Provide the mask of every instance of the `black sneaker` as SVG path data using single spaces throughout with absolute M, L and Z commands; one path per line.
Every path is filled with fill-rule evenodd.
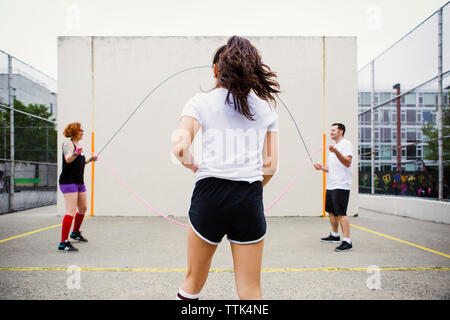
M 80 242 L 88 242 L 88 240 L 81 235 L 81 231 L 77 231 L 79 232 L 72 232 L 70 236 L 70 238 L 71 238 Z
M 352 244 L 349 243 L 345 241 L 342 241 L 341 245 L 339 245 L 339 246 L 335 248 L 335 251 L 339 252 L 346 251 L 351 251 L 352 249 Z
M 337 243 L 341 242 L 340 240 L 340 236 L 335 237 L 330 233 L 331 234 L 327 237 L 323 238 L 321 238 L 321 242 L 333 243 Z
M 63 242 L 62 241 L 59 245 L 58 250 L 65 251 L 74 252 L 78 251 L 78 249 L 72 246 L 71 242 L 67 241 Z

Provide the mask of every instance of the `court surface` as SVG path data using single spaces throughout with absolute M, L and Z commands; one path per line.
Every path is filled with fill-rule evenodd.
M 48 206 L 25 211 L 0 215 L 0 299 L 175 299 L 176 293 L 184 278 L 186 265 L 186 229 L 155 216 L 143 217 L 95 217 L 84 220 L 82 228 L 83 234 L 90 243 L 73 243 L 80 251 L 76 253 L 59 252 L 57 248 L 60 238 L 62 217 L 56 215 L 56 206 Z M 267 217 L 268 231 L 265 242 L 262 278 L 263 299 L 350 299 L 450 299 L 450 225 L 442 224 L 360 210 L 358 217 L 351 217 L 351 236 L 354 246 L 353 251 L 340 253 L 333 251 L 337 244 L 320 243 L 319 239 L 330 232 L 329 219 L 318 217 Z M 216 251 L 208 280 L 201 294 L 201 299 L 238 299 L 235 287 L 231 253 L 228 241 L 224 238 Z M 187 218 L 174 218 L 186 224 Z

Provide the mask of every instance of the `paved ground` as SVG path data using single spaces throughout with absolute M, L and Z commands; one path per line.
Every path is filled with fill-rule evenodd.
M 176 292 L 184 277 L 186 264 L 186 229 L 170 223 L 158 217 L 96 217 L 85 220 L 82 230 L 89 240 L 88 244 L 75 244 L 81 251 L 73 254 L 57 252 L 62 217 L 56 215 L 55 205 L 16 213 L 0 215 L 0 299 L 174 299 Z M 329 223 L 327 219 L 317 217 L 279 218 L 268 218 L 268 233 L 265 244 L 262 280 L 263 296 L 267 299 L 450 299 L 450 226 L 446 225 L 365 211 L 361 211 L 359 217 L 351 217 L 351 235 L 354 245 L 353 252 L 339 253 L 333 251 L 336 245 L 320 243 L 319 238 L 329 233 Z M 202 299 L 237 299 L 232 268 L 232 261 L 228 241 L 224 239 L 218 249 L 214 258 L 210 275 L 201 296 Z M 68 266 L 81 267 L 81 273 L 67 273 Z M 380 270 L 374 273 L 366 272 L 369 266 L 378 266 Z M 368 284 L 379 285 L 379 289 L 369 290 Z M 79 288 L 69 289 L 70 285 L 78 284 Z M 184 224 L 186 219 L 179 218 Z

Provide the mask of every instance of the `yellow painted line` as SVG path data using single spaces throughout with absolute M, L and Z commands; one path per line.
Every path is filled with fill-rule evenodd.
M 362 227 L 352 224 L 349 225 L 353 227 L 367 232 L 368 232 L 384 237 L 388 239 L 412 246 L 432 253 L 437 254 L 450 259 L 450 255 L 445 253 L 444 253 L 422 246 L 394 237 Z M 63 224 L 54 225 L 36 230 L 26 233 L 8 238 L 0 240 L 0 243 L 6 242 L 15 239 L 27 236 L 32 234 L 51 229 L 61 226 Z M 211 272 L 226 272 L 224 271 L 218 271 L 222 269 L 218 269 Z M 89 216 L 85 216 L 85 219 L 92 218 Z M 230 271 L 225 271 L 228 272 Z
M 47 230 L 62 226 L 62 224 L 56 224 L 58 225 L 54 225 L 47 227 L 36 230 L 26 233 L 15 236 L 8 238 L 0 240 L 0 244 L 1 243 L 15 239 L 23 237 L 36 233 Z
M 9 238 L 3 239 L 0 240 L 0 243 L 6 242 L 12 240 L 23 237 L 33 234 L 43 231 L 49 230 L 55 228 L 60 227 L 63 225 L 61 224 L 57 224 L 55 225 L 54 225 L 46 227 L 29 232 L 15 236 Z M 85 219 L 91 218 L 89 216 L 85 216 Z
M 325 267 L 323 268 L 264 268 L 260 271 L 268 273 L 285 272 L 364 272 L 369 269 L 365 267 L 356 267 L 352 268 L 340 267 Z M 162 273 L 186 273 L 188 269 L 180 268 L 94 268 L 88 268 L 80 268 L 80 271 L 91 272 L 139 272 Z M 379 267 L 379 271 L 450 271 L 450 267 Z M 61 267 L 0 267 L 0 271 L 67 271 L 67 268 Z M 216 268 L 208 270 L 211 272 L 227 272 L 232 273 L 234 269 L 225 269 Z
M 266 269 L 262 269 L 262 272 L 353 272 L 357 271 L 358 272 L 366 271 L 369 269 L 365 267 L 355 267 L 351 268 L 341 267 L 326 267 L 322 268 L 303 268 L 299 269 L 295 268 Z M 450 267 L 379 267 L 379 271 L 450 271 Z M 374 270 L 371 267 L 370 270 Z
M 421 246 L 407 241 L 378 232 L 362 227 L 352 224 L 350 224 L 352 227 L 368 232 L 396 241 L 405 244 L 424 250 L 432 253 L 440 255 L 447 258 L 450 258 L 449 254 L 444 253 Z

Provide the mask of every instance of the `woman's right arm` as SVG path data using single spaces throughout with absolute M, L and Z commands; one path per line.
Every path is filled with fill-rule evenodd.
M 66 140 L 63 144 L 63 151 L 64 157 L 67 163 L 70 163 L 74 161 L 78 155 L 78 154 L 75 153 L 75 149 L 72 142 L 68 140 Z
M 265 186 L 276 172 L 278 168 L 278 131 L 271 131 L 267 132 L 263 149 L 263 165 L 262 169 L 263 173 L 263 179 L 262 183 L 263 187 Z

